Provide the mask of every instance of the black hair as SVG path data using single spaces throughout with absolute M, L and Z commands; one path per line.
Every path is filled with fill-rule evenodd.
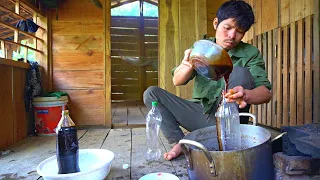
M 224 20 L 231 18 L 234 18 L 238 27 L 246 32 L 247 31 L 249 30 L 251 26 L 254 22 L 255 17 L 251 6 L 247 3 L 241 0 L 230 0 L 221 5 L 218 10 L 217 15 L 218 21 L 218 25 Z

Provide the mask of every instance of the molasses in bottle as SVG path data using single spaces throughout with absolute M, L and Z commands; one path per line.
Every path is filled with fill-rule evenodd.
M 80 171 L 79 164 L 79 150 L 77 134 L 77 129 L 74 122 L 72 120 L 69 115 L 69 111 L 68 110 L 64 110 L 63 112 L 62 110 L 62 116 L 57 126 L 56 131 L 57 135 L 56 146 L 56 154 L 58 166 L 58 174 L 62 174 L 75 173 Z

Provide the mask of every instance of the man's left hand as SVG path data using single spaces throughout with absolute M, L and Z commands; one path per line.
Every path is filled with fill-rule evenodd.
M 245 94 L 246 96 L 244 88 L 241 86 L 237 86 L 232 89 L 229 89 L 227 93 L 224 94 L 225 97 L 227 102 L 237 102 L 235 103 L 239 104 L 239 108 L 244 108 L 248 105 L 247 104 L 245 100 Z

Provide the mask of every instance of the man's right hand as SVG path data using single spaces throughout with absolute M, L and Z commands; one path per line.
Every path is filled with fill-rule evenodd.
M 186 51 L 185 49 L 184 56 L 184 57 L 181 63 L 182 64 L 193 68 L 193 66 L 192 62 L 191 62 L 189 57 L 192 50 L 193 49 L 187 49 Z
M 175 69 L 173 79 L 173 83 L 175 86 L 184 85 L 188 80 L 192 74 L 194 69 L 193 66 L 193 65 L 189 59 L 190 54 L 192 50 L 193 49 L 187 49 L 186 51 L 185 49 L 184 57 L 180 65 Z

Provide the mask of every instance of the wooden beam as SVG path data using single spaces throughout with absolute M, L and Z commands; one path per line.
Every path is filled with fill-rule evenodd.
M 103 12 L 104 16 L 104 62 L 104 66 L 105 96 L 105 125 L 106 127 L 110 127 L 112 126 L 112 122 L 111 113 L 112 112 L 111 105 L 111 37 L 110 33 L 111 17 L 111 4 L 109 0 L 104 0 Z
M 26 0 L 9 0 L 12 2 L 16 2 L 20 1 L 21 5 L 22 3 L 22 8 L 26 10 L 32 14 L 32 13 L 36 12 L 37 14 L 43 16 L 41 17 L 45 17 L 45 14 L 33 5 Z
M 119 2 L 116 4 L 111 6 L 111 9 L 114 8 L 118 7 L 122 5 L 130 3 L 135 1 L 137 0 L 129 0 L 127 1 Z
M 18 43 L 19 41 L 19 29 L 17 28 L 12 29 L 14 30 L 14 42 Z M 15 2 L 15 13 L 20 15 L 20 1 L 18 0 Z M 9 28 L 12 28 L 11 25 L 8 24 L 9 25 L 5 27 Z M 3 25 L 6 23 L 2 23 L 1 21 L 1 25 Z
M 145 57 L 146 54 L 145 49 L 145 38 L 144 33 L 145 35 L 144 29 L 144 25 L 143 8 L 143 0 L 139 0 L 140 4 L 140 14 L 139 31 L 139 54 L 140 58 L 143 57 Z M 139 81 L 140 85 L 141 95 L 140 99 L 143 101 L 143 93 L 146 88 L 146 70 L 145 66 L 143 66 L 139 68 Z
M 20 15 L 15 13 L 16 12 L 13 12 L 5 7 L 1 5 L 0 4 L 0 9 L 2 9 L 4 11 L 8 12 L 17 17 L 20 19 L 26 20 L 26 18 Z M 44 31 L 46 31 L 46 29 L 42 28 L 44 27 L 39 26 L 40 29 Z
M 6 58 L 6 53 L 5 46 L 5 42 L 4 41 L 0 41 L 0 49 L 3 53 L 4 57 L 2 58 Z
M 18 61 L 14 61 L 10 59 L 2 58 L 0 58 L 0 65 L 5 65 L 15 67 L 27 69 L 31 68 L 29 67 L 31 66 L 27 63 L 20 62 Z
M 3 41 L 9 44 L 12 44 L 24 47 L 29 48 L 31 50 L 38 52 L 42 54 L 44 52 L 39 50 L 38 50 L 29 46 L 18 43 L 11 41 L 10 41 L 0 38 L 0 41 Z
M 16 33 L 20 33 L 27 36 L 31 38 L 34 38 L 42 42 L 44 41 L 40 38 L 39 38 L 32 34 L 24 31 L 22 31 L 19 29 L 9 24 L 2 22 L 0 22 L 0 26 L 1 25 L 8 28 L 13 30 L 15 33 L 16 35 Z
M 319 92 L 320 86 L 320 60 L 320 54 L 319 50 L 320 46 L 319 44 L 320 38 L 319 36 L 320 32 L 320 26 L 319 9 L 320 5 L 319 0 L 314 0 L 314 10 L 313 29 L 313 34 L 314 44 L 313 48 L 314 52 L 314 57 L 313 70 L 314 72 L 313 77 L 314 81 L 313 82 L 314 86 L 313 87 L 314 96 L 313 103 L 314 101 L 313 110 L 313 118 L 314 122 L 312 123 L 319 123 L 320 121 L 320 110 L 319 112 L 320 106 L 320 90 Z
M 146 2 L 153 5 L 158 6 L 158 3 L 150 0 L 143 0 Z

